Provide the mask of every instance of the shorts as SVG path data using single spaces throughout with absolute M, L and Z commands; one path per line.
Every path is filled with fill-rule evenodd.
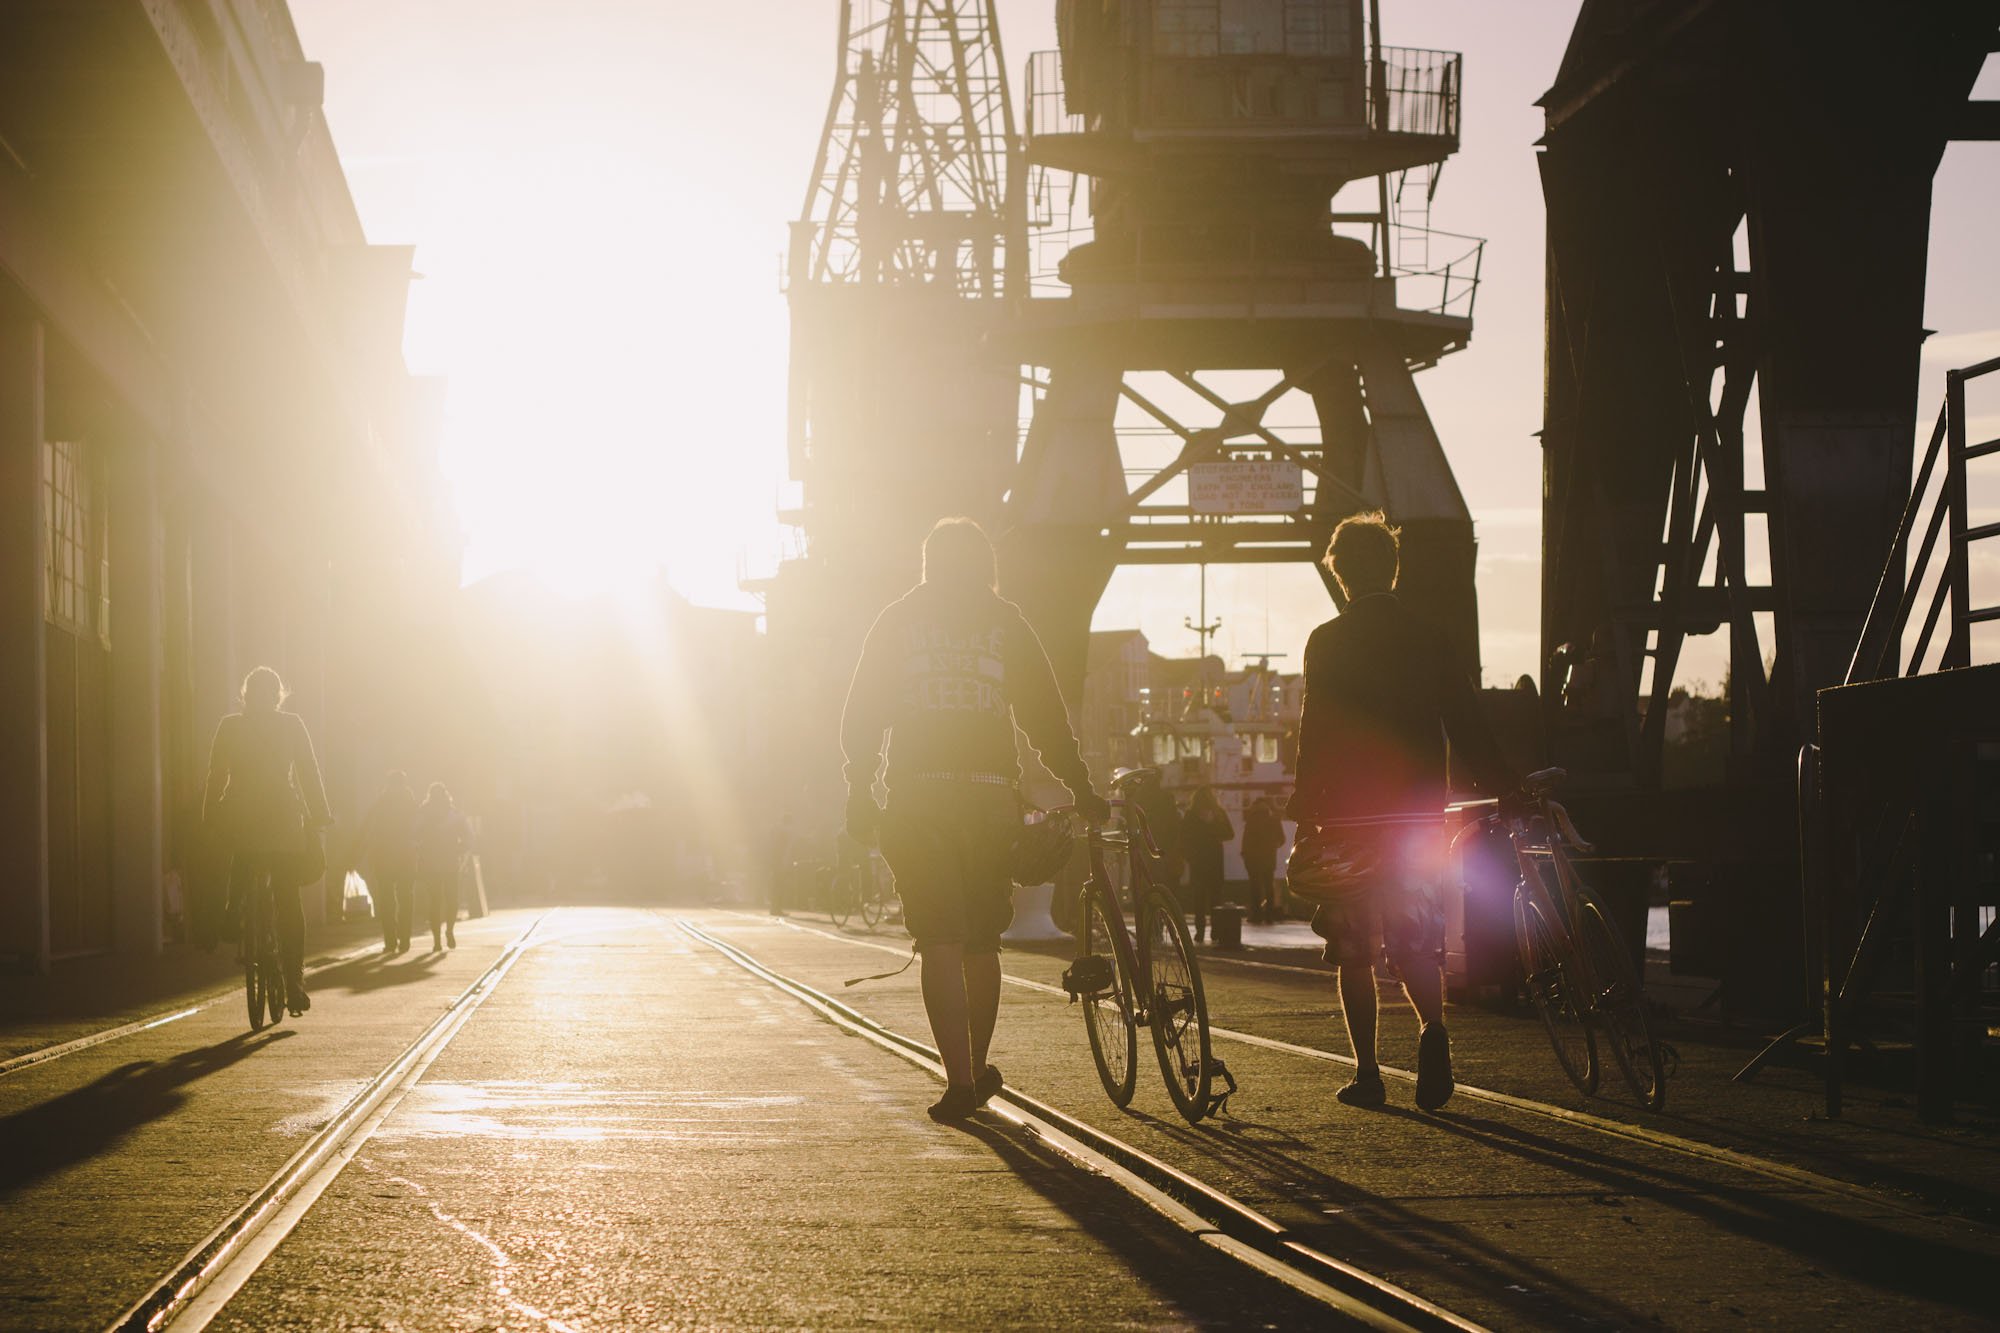
M 1011 868 L 1014 844 L 1022 826 L 1022 809 L 1015 788 L 999 783 L 918 779 L 892 789 L 880 826 L 880 849 L 893 874 L 903 904 L 905 924 L 919 951 L 932 944 L 959 944 L 969 953 L 998 953 L 1001 937 L 1013 919 Z
M 1352 837 L 1382 840 L 1381 873 L 1377 879 L 1320 905 L 1312 918 L 1311 929 L 1325 941 L 1324 960 L 1336 966 L 1370 965 L 1383 956 L 1397 973 L 1416 963 L 1442 964 L 1445 942 L 1445 924 L 1441 898 L 1441 883 L 1447 860 L 1447 845 L 1440 823 L 1426 822 L 1419 825 L 1356 825 Z

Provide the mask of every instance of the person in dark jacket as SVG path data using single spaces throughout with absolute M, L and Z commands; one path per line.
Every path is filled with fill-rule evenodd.
M 286 696 L 280 676 L 267 666 L 249 672 L 240 688 L 240 710 L 221 719 L 213 741 L 204 797 L 203 823 L 221 837 L 230 849 L 229 922 L 240 932 L 240 917 L 255 892 L 272 892 L 281 959 L 287 977 L 287 1007 L 294 1016 L 311 1007 L 303 982 L 304 924 L 298 870 L 308 845 L 332 821 L 312 741 L 301 717 L 281 708 Z
M 385 957 L 408 952 L 410 941 L 417 858 L 416 831 L 419 804 L 404 772 L 391 770 L 386 776 L 384 787 L 365 816 L 356 853 L 366 871 L 377 915 L 383 931 Z
M 1209 786 L 1204 785 L 1196 790 L 1182 822 L 1182 843 L 1188 871 L 1187 906 L 1194 916 L 1196 942 L 1205 941 L 1209 912 L 1220 897 L 1224 883 L 1225 847 L 1234 839 L 1236 830 Z
M 1421 1022 L 1415 1102 L 1426 1111 L 1442 1106 L 1454 1087 L 1444 1014 L 1443 961 L 1444 925 L 1439 882 L 1445 868 L 1446 739 L 1489 795 L 1506 795 L 1517 785 L 1480 713 L 1473 683 L 1440 635 L 1417 618 L 1394 593 L 1399 563 L 1399 533 L 1378 513 L 1351 516 L 1336 527 L 1325 559 L 1348 602 L 1340 615 L 1316 628 L 1307 644 L 1296 788 L 1286 814 L 1356 852 L 1382 867 L 1375 880 L 1318 907 L 1312 927 L 1326 942 L 1325 959 L 1336 966 L 1345 1020 L 1357 1062 L 1356 1078 L 1336 1094 L 1347 1105 L 1380 1106 L 1386 1098 L 1376 1055 L 1378 1005 L 1373 963 L 1385 953 Z
M 1275 882 L 1276 855 L 1284 840 L 1283 824 L 1274 804 L 1269 796 L 1259 796 L 1245 813 L 1241 852 L 1249 887 L 1250 919 L 1255 922 L 1267 922 L 1276 919 L 1279 907 L 1276 899 Z
M 455 924 L 458 908 L 458 878 L 461 858 L 470 843 L 470 827 L 443 782 L 432 782 L 416 816 L 416 889 L 426 908 L 433 935 L 433 953 L 456 947 Z
M 1082 817 L 1102 822 L 1110 806 L 1094 792 L 1047 655 L 1018 608 L 998 596 L 995 553 L 985 533 L 969 519 L 945 519 L 924 540 L 922 582 L 882 612 L 867 635 L 849 690 L 841 729 L 848 788 L 846 830 L 864 845 L 878 842 L 904 903 L 906 924 L 922 957 L 921 984 L 927 1015 L 947 1076 L 947 1089 L 929 1113 L 940 1121 L 964 1119 L 999 1090 L 1002 1076 L 987 1060 L 998 1011 L 1000 936 L 1012 920 L 1011 855 L 1022 821 L 1015 729 L 1017 722 L 1049 771 L 1068 788 Z M 887 811 L 877 806 L 873 792 L 888 732 Z

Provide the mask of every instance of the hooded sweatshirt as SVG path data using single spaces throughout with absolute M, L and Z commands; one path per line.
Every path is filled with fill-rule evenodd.
M 890 732 L 887 783 L 889 787 L 921 774 L 984 774 L 1020 778 L 1014 731 L 1017 722 L 1044 766 L 1076 796 L 1089 790 L 1089 776 L 1044 647 L 1017 607 L 988 589 L 958 589 L 925 581 L 883 610 L 868 634 L 849 691 L 841 728 L 849 790 L 868 790 L 881 766 L 884 732 Z
M 1295 792 L 1286 814 L 1309 823 L 1334 823 L 1440 815 L 1447 799 L 1446 740 L 1450 741 L 1471 776 L 1488 794 L 1499 795 L 1511 786 L 1512 776 L 1484 719 L 1471 681 L 1459 672 L 1444 641 L 1391 593 L 1359 597 L 1343 613 L 1318 627 L 1308 640 Z

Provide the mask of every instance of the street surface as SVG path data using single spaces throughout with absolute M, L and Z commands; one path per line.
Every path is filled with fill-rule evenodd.
M 939 1085 L 926 1071 L 838 1028 L 679 927 L 684 921 L 899 1031 L 928 1041 L 913 971 L 846 989 L 843 980 L 891 968 L 908 943 L 897 931 L 836 930 L 824 918 L 724 911 L 567 908 L 462 923 L 455 953 L 339 962 L 316 977 L 312 1013 L 252 1036 L 237 999 L 0 1078 L 0 1329 L 99 1328 L 141 1297 L 445 1011 L 532 925 L 527 947 L 408 1086 L 351 1142 L 345 1167 L 214 1317 L 213 1328 L 598 1329 L 673 1327 L 1301 1327 L 1333 1324 L 1333 1312 L 1204 1244 L 1103 1176 L 1085 1171 L 988 1113 L 957 1129 L 924 1117 Z M 996 1059 L 1013 1086 L 1263 1211 L 1300 1239 L 1476 1322 L 1499 1328 L 1761 1325 L 1843 1328 L 1991 1326 L 1997 1144 L 1984 1131 L 1921 1131 L 1904 1110 L 1863 1101 L 1845 1123 L 1808 1120 L 1811 1081 L 1781 1069 L 1746 1087 L 1726 1083 L 1739 1053 L 1685 1045 L 1665 1116 L 1570 1091 L 1532 1020 L 1463 1007 L 1452 1012 L 1461 1083 L 1547 1104 L 1533 1111 L 1462 1093 L 1437 1117 L 1413 1111 L 1408 1083 L 1392 1079 L 1385 1111 L 1338 1107 L 1345 1049 L 1326 975 L 1205 959 L 1217 1048 L 1243 1087 L 1224 1118 L 1190 1129 L 1173 1114 L 1146 1047 L 1131 1112 L 1109 1107 L 1090 1062 L 1079 1011 L 1051 992 L 1063 955 L 1010 949 Z M 1741 1164 L 1559 1118 L 1571 1109 L 1752 1155 Z M 1384 1064 L 1411 1068 L 1416 1035 L 1405 1007 L 1385 1003 Z

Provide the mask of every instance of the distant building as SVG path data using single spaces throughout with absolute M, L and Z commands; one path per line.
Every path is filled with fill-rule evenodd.
M 219 854 L 199 831 L 201 784 L 211 732 L 250 666 L 277 667 L 314 734 L 337 815 L 352 822 L 386 766 L 434 729 L 434 719 L 393 692 L 420 662 L 458 576 L 435 457 L 439 385 L 410 378 L 400 352 L 412 250 L 367 243 L 321 109 L 322 69 L 305 58 L 286 6 L 273 0 L 195 0 L 178 4 L 0 6 L 0 44 L 15 75 L 0 110 L 0 791 L 0 960 L 35 969 L 75 954 L 149 954 L 215 899 Z

